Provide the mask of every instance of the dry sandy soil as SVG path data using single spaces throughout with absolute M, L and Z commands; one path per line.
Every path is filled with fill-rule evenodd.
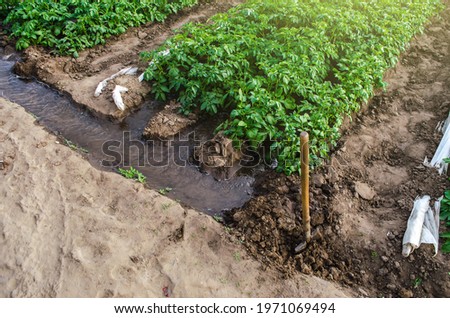
M 0 98 L 0 297 L 164 297 L 164 288 L 168 288 L 170 297 L 330 297 L 351 296 L 351 292 L 333 283 L 299 273 L 286 279 L 276 270 L 263 270 L 260 263 L 248 255 L 243 246 L 211 217 L 182 207 L 177 203 L 137 183 L 115 174 L 96 170 L 79 154 L 59 143 L 58 139 L 37 125 L 32 115 L 19 106 Z

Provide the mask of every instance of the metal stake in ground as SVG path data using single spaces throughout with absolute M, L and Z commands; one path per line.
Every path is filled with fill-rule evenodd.
M 321 235 L 320 229 L 316 229 L 311 235 L 310 209 L 309 194 L 309 136 L 307 132 L 302 132 L 300 136 L 301 146 L 301 186 L 302 208 L 302 217 L 303 227 L 305 234 L 305 241 L 300 244 L 295 248 L 295 252 L 298 253 L 304 250 L 309 242 L 314 239 Z

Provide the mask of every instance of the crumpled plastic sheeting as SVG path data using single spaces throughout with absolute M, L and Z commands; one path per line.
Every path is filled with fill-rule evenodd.
M 114 102 L 118 108 L 122 111 L 126 110 L 125 109 L 125 105 L 122 98 L 121 93 L 129 91 L 128 90 L 128 88 L 118 85 L 116 85 L 114 90 L 113 91 L 112 95 Z
M 114 74 L 108 78 L 100 82 L 97 87 L 94 94 L 95 97 L 99 97 L 101 94 L 104 88 L 107 86 L 108 82 L 108 81 L 112 80 L 117 77 L 123 75 L 136 75 L 138 70 L 138 68 L 136 67 L 127 67 Z
M 440 143 L 431 161 L 428 161 L 428 158 L 425 158 L 424 165 L 430 167 L 437 168 L 440 174 L 446 173 L 448 168 L 448 164 L 443 161 L 450 156 L 450 115 L 443 125 L 442 130 L 444 134 Z
M 435 202 L 434 209 L 430 206 L 430 196 L 424 196 L 421 198 L 417 198 L 410 216 L 408 220 L 406 231 L 403 238 L 403 248 L 402 253 L 404 257 L 407 257 L 422 244 L 433 244 L 435 249 L 435 256 L 438 252 L 439 232 L 440 199 Z

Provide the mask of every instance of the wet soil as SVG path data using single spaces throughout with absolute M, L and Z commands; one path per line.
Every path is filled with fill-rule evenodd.
M 165 106 L 163 110 L 155 114 L 149 121 L 143 132 L 143 137 L 149 139 L 154 139 L 167 140 L 184 130 L 188 127 L 196 123 L 198 118 L 195 114 L 191 113 L 189 117 L 187 117 L 179 113 L 179 109 L 182 108 L 180 104 L 173 100 Z
M 276 267 L 287 275 L 299 271 L 351 286 L 361 297 L 450 297 L 450 256 L 439 254 L 434 258 L 432 248 L 422 246 L 407 259 L 402 256 L 402 237 L 416 197 L 428 194 L 436 200 L 450 184 L 446 176 L 440 176 L 436 170 L 426 167 L 422 164 L 425 157 L 432 158 L 442 135 L 434 128 L 447 117 L 450 110 L 450 11 L 447 7 L 441 19 L 436 19 L 427 29 L 425 34 L 416 38 L 397 66 L 386 78 L 389 85 L 387 91 L 378 93 L 372 100 L 365 111 L 356 116 L 343 132 L 343 136 L 327 164 L 315 172 L 312 181 L 311 215 L 313 228 L 322 227 L 323 236 L 309 244 L 306 250 L 296 255 L 293 249 L 304 240 L 301 219 L 300 179 L 296 176 L 288 177 L 270 173 L 255 186 L 256 196 L 243 207 L 230 212 L 227 219 L 237 235 L 251 253 L 269 267 Z
M 31 47 L 19 57 L 14 49 L 14 39 L 8 38 L 0 25 L 0 90 L 1 96 L 21 105 L 36 116 L 41 124 L 60 137 L 62 142 L 78 147 L 95 167 L 104 170 L 116 170 L 120 166 L 134 166 L 147 177 L 147 184 L 154 189 L 173 189 L 166 195 L 187 205 L 212 215 L 220 214 L 222 210 L 240 206 L 246 202 L 252 194 L 253 177 L 244 175 L 219 183 L 214 177 L 199 171 L 199 167 L 189 160 L 196 147 L 210 138 L 220 119 L 209 120 L 207 124 L 188 121 L 190 125 L 177 125 L 180 129 L 167 131 L 166 124 L 152 130 L 152 136 L 144 133 L 146 124 L 152 119 L 165 115 L 164 104 L 145 98 L 149 86 L 138 82 L 136 76 L 122 76 L 110 81 L 99 98 L 94 97 L 94 92 L 99 82 L 121 69 L 131 65 L 140 65 L 139 52 L 157 48 L 178 28 L 188 22 L 205 21 L 215 13 L 226 10 L 240 1 L 212 1 L 202 1 L 199 5 L 184 10 L 170 17 L 163 23 L 154 23 L 131 29 L 121 36 L 109 39 L 106 45 L 93 48 L 80 53 L 80 58 L 54 57 L 48 49 Z M 130 90 L 122 96 L 129 109 L 120 113 L 112 101 L 111 93 L 115 85 L 126 86 Z M 105 146 L 113 144 L 120 146 L 111 148 L 114 154 L 105 150 Z M 186 124 L 185 118 L 178 117 L 174 119 Z M 104 116 L 121 121 L 111 122 Z M 17 75 L 12 73 L 13 66 Z M 143 132 L 147 140 L 142 139 Z
M 133 166 L 147 176 L 147 185 L 155 190 L 168 187 L 172 189 L 167 195 L 189 206 L 212 215 L 218 214 L 224 209 L 229 209 L 243 205 L 251 197 L 254 177 L 249 175 L 241 175 L 227 181 L 219 182 L 212 176 L 199 172 L 199 167 L 190 161 L 194 149 L 212 136 L 220 118 L 195 124 L 168 140 L 162 142 L 158 139 L 142 140 L 142 133 L 147 122 L 163 109 L 164 104 L 147 101 L 141 109 L 127 118 L 121 123 L 116 123 L 94 116 L 75 105 L 64 95 L 39 82 L 22 80 L 11 72 L 16 57 L 10 55 L 9 60 L 3 60 L 0 56 L 0 96 L 19 104 L 34 115 L 41 124 L 60 137 L 62 144 L 68 141 L 80 150 L 93 166 L 102 170 L 115 170 L 122 166 Z

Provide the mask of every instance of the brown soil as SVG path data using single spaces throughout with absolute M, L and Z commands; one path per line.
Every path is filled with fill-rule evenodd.
M 193 125 L 197 120 L 197 116 L 193 113 L 188 117 L 184 116 L 178 112 L 181 106 L 180 104 L 172 100 L 168 105 L 165 106 L 163 110 L 154 115 L 149 121 L 143 132 L 143 137 L 148 139 L 157 138 L 161 140 L 167 140 L 180 132 L 189 126 Z
M 212 174 L 216 180 L 227 180 L 232 178 L 242 166 L 241 165 L 243 157 L 241 150 L 236 150 L 233 146 L 233 141 L 224 136 L 223 132 L 219 132 L 212 139 L 205 142 L 195 149 L 193 157 L 195 161 L 199 163 L 201 171 L 205 173 Z
M 352 292 L 333 283 L 299 273 L 286 279 L 279 272 L 270 269 L 264 270 L 258 262 L 248 254 L 242 244 L 209 216 L 187 208 L 133 181 L 126 179 L 115 173 L 98 171 L 76 152 L 63 145 L 55 136 L 48 133 L 21 107 L 0 98 L 0 297 L 166 297 L 285 297 L 336 297 L 351 296 Z
M 126 86 L 129 90 L 124 96 L 124 102 L 127 107 L 125 111 L 119 111 L 113 102 L 110 92 L 106 91 L 98 97 L 94 97 L 95 89 L 100 82 L 128 66 L 139 66 L 139 74 L 145 70 L 147 64 L 140 61 L 139 54 L 144 51 L 148 51 L 156 49 L 169 37 L 173 35 L 174 30 L 189 22 L 203 22 L 216 13 L 225 11 L 231 7 L 237 5 L 240 1 L 213 0 L 203 2 L 195 7 L 186 9 L 169 18 L 163 23 L 155 23 L 128 30 L 125 34 L 111 40 L 105 46 L 99 46 L 83 51 L 77 59 L 69 57 L 54 57 L 45 49 L 33 47 L 28 48 L 24 53 L 23 62 L 16 64 L 15 70 L 19 75 L 27 77 L 35 77 L 62 92 L 66 93 L 78 104 L 98 115 L 117 120 L 122 120 L 131 113 L 142 106 L 143 97 L 150 92 L 150 86 L 144 83 L 140 83 L 135 80 L 139 85 Z
M 428 194 L 437 199 L 449 185 L 446 176 L 440 176 L 437 171 L 423 166 L 424 157 L 432 158 L 442 135 L 435 130 L 436 125 L 448 116 L 450 108 L 450 11 L 448 7 L 443 14 L 444 19 L 435 21 L 423 35 L 414 40 L 410 48 L 396 68 L 386 79 L 389 84 L 387 91 L 376 95 L 368 106 L 365 112 L 358 115 L 345 131 L 339 145 L 326 166 L 314 172 L 312 190 L 312 224 L 314 228 L 322 226 L 324 237 L 311 243 L 305 251 L 297 255 L 293 252 L 295 247 L 304 240 L 300 216 L 299 178 L 270 174 L 256 187 L 259 194 L 242 208 L 231 212 L 229 217 L 237 235 L 245 242 L 249 252 L 270 267 L 275 267 L 286 273 L 295 273 L 299 271 L 350 286 L 361 296 L 386 297 L 450 297 L 450 256 L 439 254 L 433 258 L 431 248 L 422 247 L 408 258 L 402 258 L 402 237 L 416 196 Z

